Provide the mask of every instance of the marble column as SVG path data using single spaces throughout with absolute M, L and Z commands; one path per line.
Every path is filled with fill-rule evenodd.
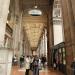
M 72 64 L 73 59 L 75 56 L 75 23 L 74 18 L 73 11 L 71 3 L 71 0 L 61 0 L 62 9 L 63 19 L 64 33 L 65 44 L 66 50 L 66 57 L 67 65 L 66 63 L 67 67 L 67 75 L 72 75 L 71 62 Z

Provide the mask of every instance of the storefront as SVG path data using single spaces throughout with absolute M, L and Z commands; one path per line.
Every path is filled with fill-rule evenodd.
M 52 48 L 51 53 L 51 62 L 52 64 L 51 64 L 53 68 L 53 64 L 55 63 L 56 63 L 56 69 L 60 70 L 61 72 L 66 73 L 66 54 L 65 45 L 64 44 L 66 43 L 63 42 L 61 43 L 60 43 Z

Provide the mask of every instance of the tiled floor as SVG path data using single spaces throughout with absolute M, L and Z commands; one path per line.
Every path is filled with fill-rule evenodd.
M 55 71 L 51 69 L 52 70 L 42 69 L 44 70 L 40 70 L 40 75 L 64 75 L 59 72 Z M 13 67 L 11 74 L 12 75 L 25 75 L 25 70 L 23 69 L 19 69 L 19 67 Z

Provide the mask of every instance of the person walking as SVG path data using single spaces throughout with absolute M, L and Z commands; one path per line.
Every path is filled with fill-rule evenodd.
M 30 65 L 30 59 L 28 55 L 25 60 L 25 68 L 26 70 L 25 75 L 29 75 Z
M 17 61 L 18 63 L 17 56 L 15 54 L 12 61 L 14 66 L 17 66 Z
M 20 58 L 20 68 L 22 68 L 24 63 L 24 58 L 23 54 Z
M 33 75 L 39 75 L 39 60 L 37 56 L 35 56 L 33 62 Z
M 30 59 L 30 70 L 33 71 L 33 63 L 34 57 L 31 56 Z
M 45 68 L 46 58 L 45 56 L 42 56 L 41 61 L 43 65 L 43 68 Z
M 71 75 L 75 75 L 75 57 L 74 60 L 71 65 L 72 71 L 73 74 Z

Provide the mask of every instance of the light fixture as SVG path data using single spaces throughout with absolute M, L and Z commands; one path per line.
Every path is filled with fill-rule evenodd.
M 35 4 L 33 9 L 29 10 L 28 13 L 29 14 L 33 16 L 38 16 L 42 15 L 42 11 L 37 8 L 38 6 L 36 4 L 36 0 L 35 0 Z

